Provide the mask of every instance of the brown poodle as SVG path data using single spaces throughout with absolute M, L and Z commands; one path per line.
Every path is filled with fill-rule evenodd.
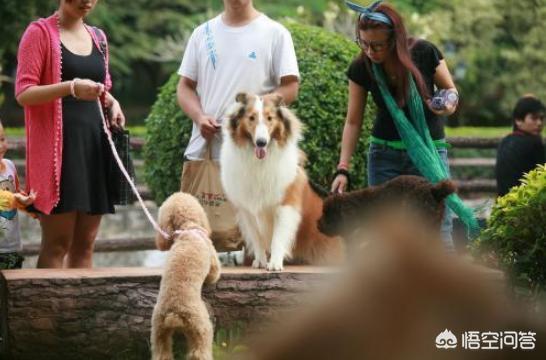
M 175 330 L 183 331 L 189 349 L 186 359 L 212 360 L 213 327 L 205 304 L 201 297 L 202 283 L 215 283 L 220 277 L 220 265 L 216 252 L 210 239 L 210 226 L 205 211 L 196 199 L 191 195 L 179 192 L 172 195 L 162 204 L 159 210 L 158 219 L 159 226 L 169 234 L 175 234 L 169 239 L 163 238 L 159 233 L 156 237 L 156 244 L 159 250 L 171 250 L 162 277 L 158 298 L 152 317 L 151 348 L 153 360 L 162 360 L 173 359 L 172 346 L 172 336 Z
M 377 213 L 379 209 L 392 206 L 405 208 L 410 211 L 416 211 L 424 216 L 431 225 L 440 229 L 441 222 L 444 214 L 444 199 L 455 191 L 455 185 L 450 181 L 443 181 L 433 185 L 423 177 L 408 175 L 403 175 L 395 178 L 381 185 L 373 186 L 353 192 L 329 196 L 324 202 L 323 211 L 318 226 L 320 231 L 330 236 L 340 235 L 346 238 L 366 222 L 370 215 Z

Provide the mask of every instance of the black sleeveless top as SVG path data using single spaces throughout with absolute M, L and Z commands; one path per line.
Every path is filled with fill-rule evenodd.
M 105 214 L 114 212 L 114 207 L 109 195 L 108 183 L 108 176 L 112 158 L 105 134 L 102 127 L 102 122 L 97 101 L 88 101 L 77 99 L 71 96 L 67 96 L 62 99 L 63 129 L 63 146 L 60 195 L 60 202 L 52 213 L 58 213 L 78 211 L 93 215 Z M 91 55 L 83 56 L 75 54 L 62 45 L 62 81 L 69 81 L 75 78 L 88 79 L 101 83 L 105 82 L 106 73 L 103 55 L 93 42 Z

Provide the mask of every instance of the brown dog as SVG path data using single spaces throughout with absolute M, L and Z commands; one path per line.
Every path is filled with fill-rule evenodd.
M 189 350 L 186 359 L 212 360 L 213 327 L 206 306 L 201 297 L 202 283 L 215 283 L 220 277 L 220 266 L 216 252 L 210 239 L 210 226 L 204 210 L 197 200 L 191 195 L 184 193 L 174 193 L 161 206 L 159 210 L 158 221 L 160 227 L 170 234 L 178 230 L 183 232 L 175 235 L 170 239 L 165 239 L 159 233 L 156 237 L 156 245 L 161 250 L 170 250 L 162 278 L 158 298 L 152 317 L 151 348 L 153 360 L 168 360 L 173 359 L 172 348 L 172 335 L 175 330 L 181 330 L 185 336 Z
M 318 225 L 320 231 L 330 236 L 340 235 L 346 238 L 366 222 L 367 218 L 386 207 L 404 208 L 410 211 L 417 211 L 431 225 L 439 229 L 444 213 L 444 199 L 455 191 L 455 185 L 450 181 L 443 181 L 433 185 L 423 177 L 404 175 L 395 178 L 381 185 L 373 186 L 357 191 L 331 196 L 324 200 L 323 212 Z

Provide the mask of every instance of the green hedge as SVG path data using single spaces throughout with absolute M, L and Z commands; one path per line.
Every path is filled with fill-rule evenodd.
M 286 23 L 293 37 L 301 75 L 301 81 L 298 99 L 291 107 L 306 126 L 302 148 L 307 154 L 309 161 L 307 167 L 310 177 L 317 183 L 327 188 L 330 183 L 332 174 L 338 161 L 342 130 L 347 106 L 347 81 L 345 72 L 351 60 L 358 53 L 358 48 L 349 40 L 339 35 L 317 27 L 292 23 Z M 149 116 L 146 120 L 147 134 L 144 152 L 146 180 L 158 202 L 179 189 L 181 166 L 184 148 L 188 143 L 191 132 L 191 120 L 182 113 L 176 101 L 175 91 L 179 76 L 174 74 L 162 88 Z M 370 117 L 373 111 L 368 110 L 365 121 L 365 126 L 352 162 L 355 186 L 361 187 L 365 185 L 365 151 L 371 122 Z
M 487 260 L 493 258 L 508 270 L 516 284 L 534 287 L 541 286 L 546 286 L 546 165 L 541 165 L 524 176 L 523 184 L 517 187 L 512 188 L 510 192 L 497 200 L 486 228 L 472 247 L 475 254 Z

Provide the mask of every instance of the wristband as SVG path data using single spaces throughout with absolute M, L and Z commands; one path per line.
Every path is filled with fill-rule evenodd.
M 77 80 L 81 80 L 78 78 L 74 78 L 70 83 L 70 90 L 71 96 L 75 98 L 75 99 L 79 99 L 75 92 L 75 83 Z
M 347 179 L 347 188 L 349 189 L 351 188 L 351 184 L 350 173 L 345 169 L 337 169 L 333 176 L 333 180 L 334 179 L 339 175 L 342 175 L 346 177 Z

